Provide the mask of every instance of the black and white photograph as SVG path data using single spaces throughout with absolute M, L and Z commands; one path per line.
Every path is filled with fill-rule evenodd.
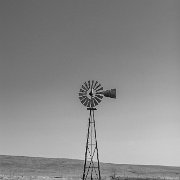
M 180 180 L 180 0 L 0 0 L 0 180 Z

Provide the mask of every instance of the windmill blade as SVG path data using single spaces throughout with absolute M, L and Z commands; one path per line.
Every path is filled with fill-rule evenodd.
M 87 107 L 91 107 L 91 99 L 88 98 Z
M 85 101 L 85 102 L 83 103 L 86 107 L 89 100 L 87 97 Z
M 96 98 L 97 97 L 101 99 L 103 98 L 103 96 L 96 94 Z
M 88 98 L 86 97 L 80 101 L 82 102 L 80 103 L 84 104 L 85 102 Z
M 95 90 L 101 86 L 101 84 L 100 84 L 93 90 Z
M 102 100 L 96 97 L 95 98 L 98 102 L 99 104 L 101 101 Z
M 85 92 L 81 92 L 80 91 L 79 96 L 86 96 L 88 94 Z
M 87 97 L 86 97 L 80 101 L 82 102 L 80 103 L 84 104 L 85 100 L 86 102 Z
M 91 107 L 91 99 L 88 98 L 87 105 L 85 106 L 90 107 Z
M 93 101 L 96 107 L 98 104 L 98 103 L 94 97 L 93 100 Z
M 97 92 L 104 89 L 103 88 L 102 86 L 101 88 L 100 88 L 97 90 L 95 91 Z
M 90 79 L 88 82 L 88 89 L 90 89 Z
M 96 94 L 102 94 L 103 96 L 104 92 L 105 91 L 99 91 L 101 92 L 96 92 Z
M 85 89 L 87 88 L 82 85 L 82 89 L 86 91 L 89 89 Z
M 79 96 L 80 101 L 81 101 L 88 96 Z
M 93 90 L 94 80 L 92 80 L 91 86 L 91 90 L 92 88 Z
M 83 92 L 81 93 L 86 92 L 85 90 L 81 89 L 80 88 L 80 92 Z
M 93 89 L 95 89 L 97 84 L 98 84 L 98 81 L 96 81 L 94 85 Z
M 94 103 L 92 98 L 91 101 L 91 107 L 94 107 Z
M 84 83 L 86 88 L 87 88 L 88 91 L 89 88 L 87 82 Z

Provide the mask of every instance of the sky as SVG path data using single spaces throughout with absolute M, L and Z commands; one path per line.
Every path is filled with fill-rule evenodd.
M 7 155 L 32 156 L 63 158 L 84 159 L 86 138 L 89 112 L 78 99 L 78 92 L 84 82 L 90 80 L 96 80 L 101 83 L 104 89 L 117 88 L 117 99 L 104 98 L 98 106 L 95 115 L 100 162 L 124 164 L 148 164 L 157 165 L 180 166 L 180 93 L 180 50 L 180 0 L 160 0 L 156 1 L 150 0 L 115 0 L 111 1 L 105 0 L 52 0 L 15 0 L 0 0 L 0 119 L 0 155 Z

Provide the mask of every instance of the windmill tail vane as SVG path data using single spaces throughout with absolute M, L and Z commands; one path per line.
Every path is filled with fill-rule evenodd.
M 112 89 L 110 90 L 102 91 L 101 94 L 102 94 L 106 97 L 108 97 L 116 99 L 116 89 Z

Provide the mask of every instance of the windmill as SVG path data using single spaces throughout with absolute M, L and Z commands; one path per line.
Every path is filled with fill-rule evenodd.
M 99 82 L 97 81 L 92 80 L 92 81 L 89 80 L 88 82 L 84 82 L 84 83 L 81 87 L 79 93 L 79 98 L 82 104 L 87 107 L 87 110 L 89 110 L 89 115 L 88 128 L 86 144 L 85 157 L 83 173 L 83 180 L 91 179 L 96 179 L 101 180 L 100 167 L 99 160 L 99 156 L 97 143 L 96 130 L 95 124 L 94 111 L 98 109 L 94 108 L 102 101 L 103 97 L 117 98 L 116 97 L 116 89 L 107 90 L 103 91 L 103 88 Z

